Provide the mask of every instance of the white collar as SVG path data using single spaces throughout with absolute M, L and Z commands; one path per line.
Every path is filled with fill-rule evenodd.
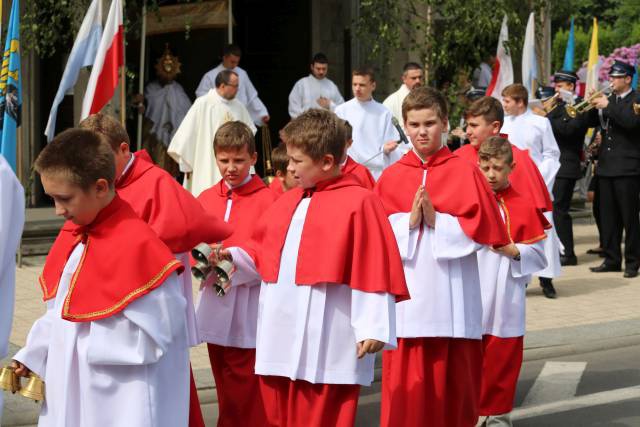
M 252 179 L 252 175 L 250 174 L 248 174 L 243 181 L 239 184 L 235 186 L 232 186 L 229 184 L 223 179 L 224 184 L 230 189 L 235 189 L 240 187 L 246 184 Z
M 616 95 L 618 98 L 623 99 L 629 94 L 631 93 L 632 89 L 633 88 L 629 88 L 627 91 L 622 94 Z
M 119 177 L 117 178 L 119 179 L 123 177 L 131 167 L 135 159 L 134 155 L 131 152 L 130 157 L 123 171 Z

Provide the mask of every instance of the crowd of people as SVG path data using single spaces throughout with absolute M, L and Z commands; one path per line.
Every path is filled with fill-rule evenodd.
M 218 426 L 353 426 L 361 387 L 373 383 L 375 354 L 382 351 L 381 426 L 508 426 L 522 360 L 527 285 L 536 274 L 546 297 L 556 298 L 553 281 L 564 265 L 576 265 L 569 208 L 576 180 L 580 178 L 582 145 L 588 128 L 599 126 L 602 140 L 597 151 L 596 206 L 604 263 L 592 271 L 621 271 L 621 233 L 625 231 L 625 278 L 638 275 L 640 146 L 634 143 L 640 124 L 639 99 L 630 86 L 633 67 L 617 62 L 610 73 L 612 95 L 594 94 L 576 111 L 571 109 L 577 76 L 566 69 L 555 74 L 555 87 L 537 91 L 544 104 L 530 107 L 528 90 L 518 83 L 504 88 L 501 101 L 476 91 L 464 114 L 462 147 L 450 150 L 449 106 L 442 92 L 424 85 L 422 67 L 412 62 L 403 67 L 402 86 L 381 104 L 374 100 L 375 72 L 365 67 L 352 70 L 353 98 L 346 102 L 327 76 L 328 58 L 317 53 L 310 62 L 311 74 L 296 83 L 289 96 L 290 122 L 280 131 L 281 144 L 270 153 L 275 176 L 271 183 L 253 173 L 258 157 L 254 134 L 270 117 L 245 71 L 238 67 L 241 51 L 232 45 L 225 48 L 222 64 L 203 76 L 195 102 L 163 137 L 164 154 L 171 157 L 184 175 L 183 187 L 143 150 L 132 153 L 126 130 L 112 117 L 98 113 L 56 136 L 34 162 L 45 190 L 66 220 L 48 256 L 40 280 L 48 311 L 34 324 L 25 345 L 13 358 L 12 371 L 20 377 L 35 373 L 47 383 L 40 421 L 41 426 L 133 425 L 138 426 L 204 426 L 189 360 L 189 347 L 206 342 L 218 397 Z M 193 304 L 190 250 L 204 242 L 207 262 L 219 272 L 205 275 Z M 159 117 L 173 117 L 147 105 Z M 176 61 L 165 55 L 166 70 Z M 172 84 L 176 74 L 159 85 Z

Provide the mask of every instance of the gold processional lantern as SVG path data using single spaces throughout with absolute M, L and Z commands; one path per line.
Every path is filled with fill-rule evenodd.
M 209 257 L 213 254 L 213 250 L 207 243 L 201 243 L 191 250 L 192 257 L 196 260 L 196 264 L 191 269 L 192 275 L 203 284 L 213 274 L 215 274 L 215 280 L 213 284 L 216 295 L 221 297 L 225 295 L 225 289 L 229 282 L 233 271 L 233 263 L 227 260 L 220 260 L 215 266 L 210 264 Z
M 18 392 L 20 395 L 36 401 L 43 401 L 45 397 L 45 385 L 43 380 L 39 376 L 32 372 L 29 374 L 26 386 L 22 387 L 20 377 L 15 372 L 15 368 L 11 366 L 6 366 L 0 370 L 0 388 L 7 391 L 14 393 Z

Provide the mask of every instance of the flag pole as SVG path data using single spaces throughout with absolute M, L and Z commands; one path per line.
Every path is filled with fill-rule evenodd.
M 144 84 L 145 66 L 146 44 L 146 4 L 143 4 L 142 15 L 141 36 L 140 55 L 139 78 L 138 93 L 144 95 Z M 141 149 L 142 145 L 142 135 L 143 115 L 138 109 L 137 120 L 137 135 L 136 139 L 137 143 L 137 149 Z
M 233 13 L 232 15 L 233 4 L 232 0 L 228 0 L 228 29 L 227 27 L 228 35 L 228 43 L 231 44 L 233 43 Z
M 122 38 L 123 38 L 122 45 L 123 66 L 121 68 L 121 78 L 120 101 L 120 120 L 122 125 L 126 130 L 126 97 L 125 99 L 126 91 L 126 45 L 125 40 L 126 38 L 124 28 Z M 123 12 L 124 14 L 125 5 L 125 1 L 123 0 L 122 4 Z

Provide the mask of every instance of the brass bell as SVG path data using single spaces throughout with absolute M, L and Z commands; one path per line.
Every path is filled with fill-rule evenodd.
M 18 392 L 23 396 L 32 399 L 36 401 L 43 401 L 45 397 L 45 384 L 43 380 L 37 375 L 32 372 L 29 375 L 27 384 Z
M 15 368 L 11 366 L 5 366 L 0 371 L 0 388 L 7 391 L 14 393 L 20 390 L 21 386 L 20 380 L 15 372 Z
M 224 288 L 230 281 L 234 266 L 233 263 L 227 260 L 222 260 L 218 262 L 214 268 L 217 277 L 214 286 L 217 295 L 221 297 L 226 295 Z

